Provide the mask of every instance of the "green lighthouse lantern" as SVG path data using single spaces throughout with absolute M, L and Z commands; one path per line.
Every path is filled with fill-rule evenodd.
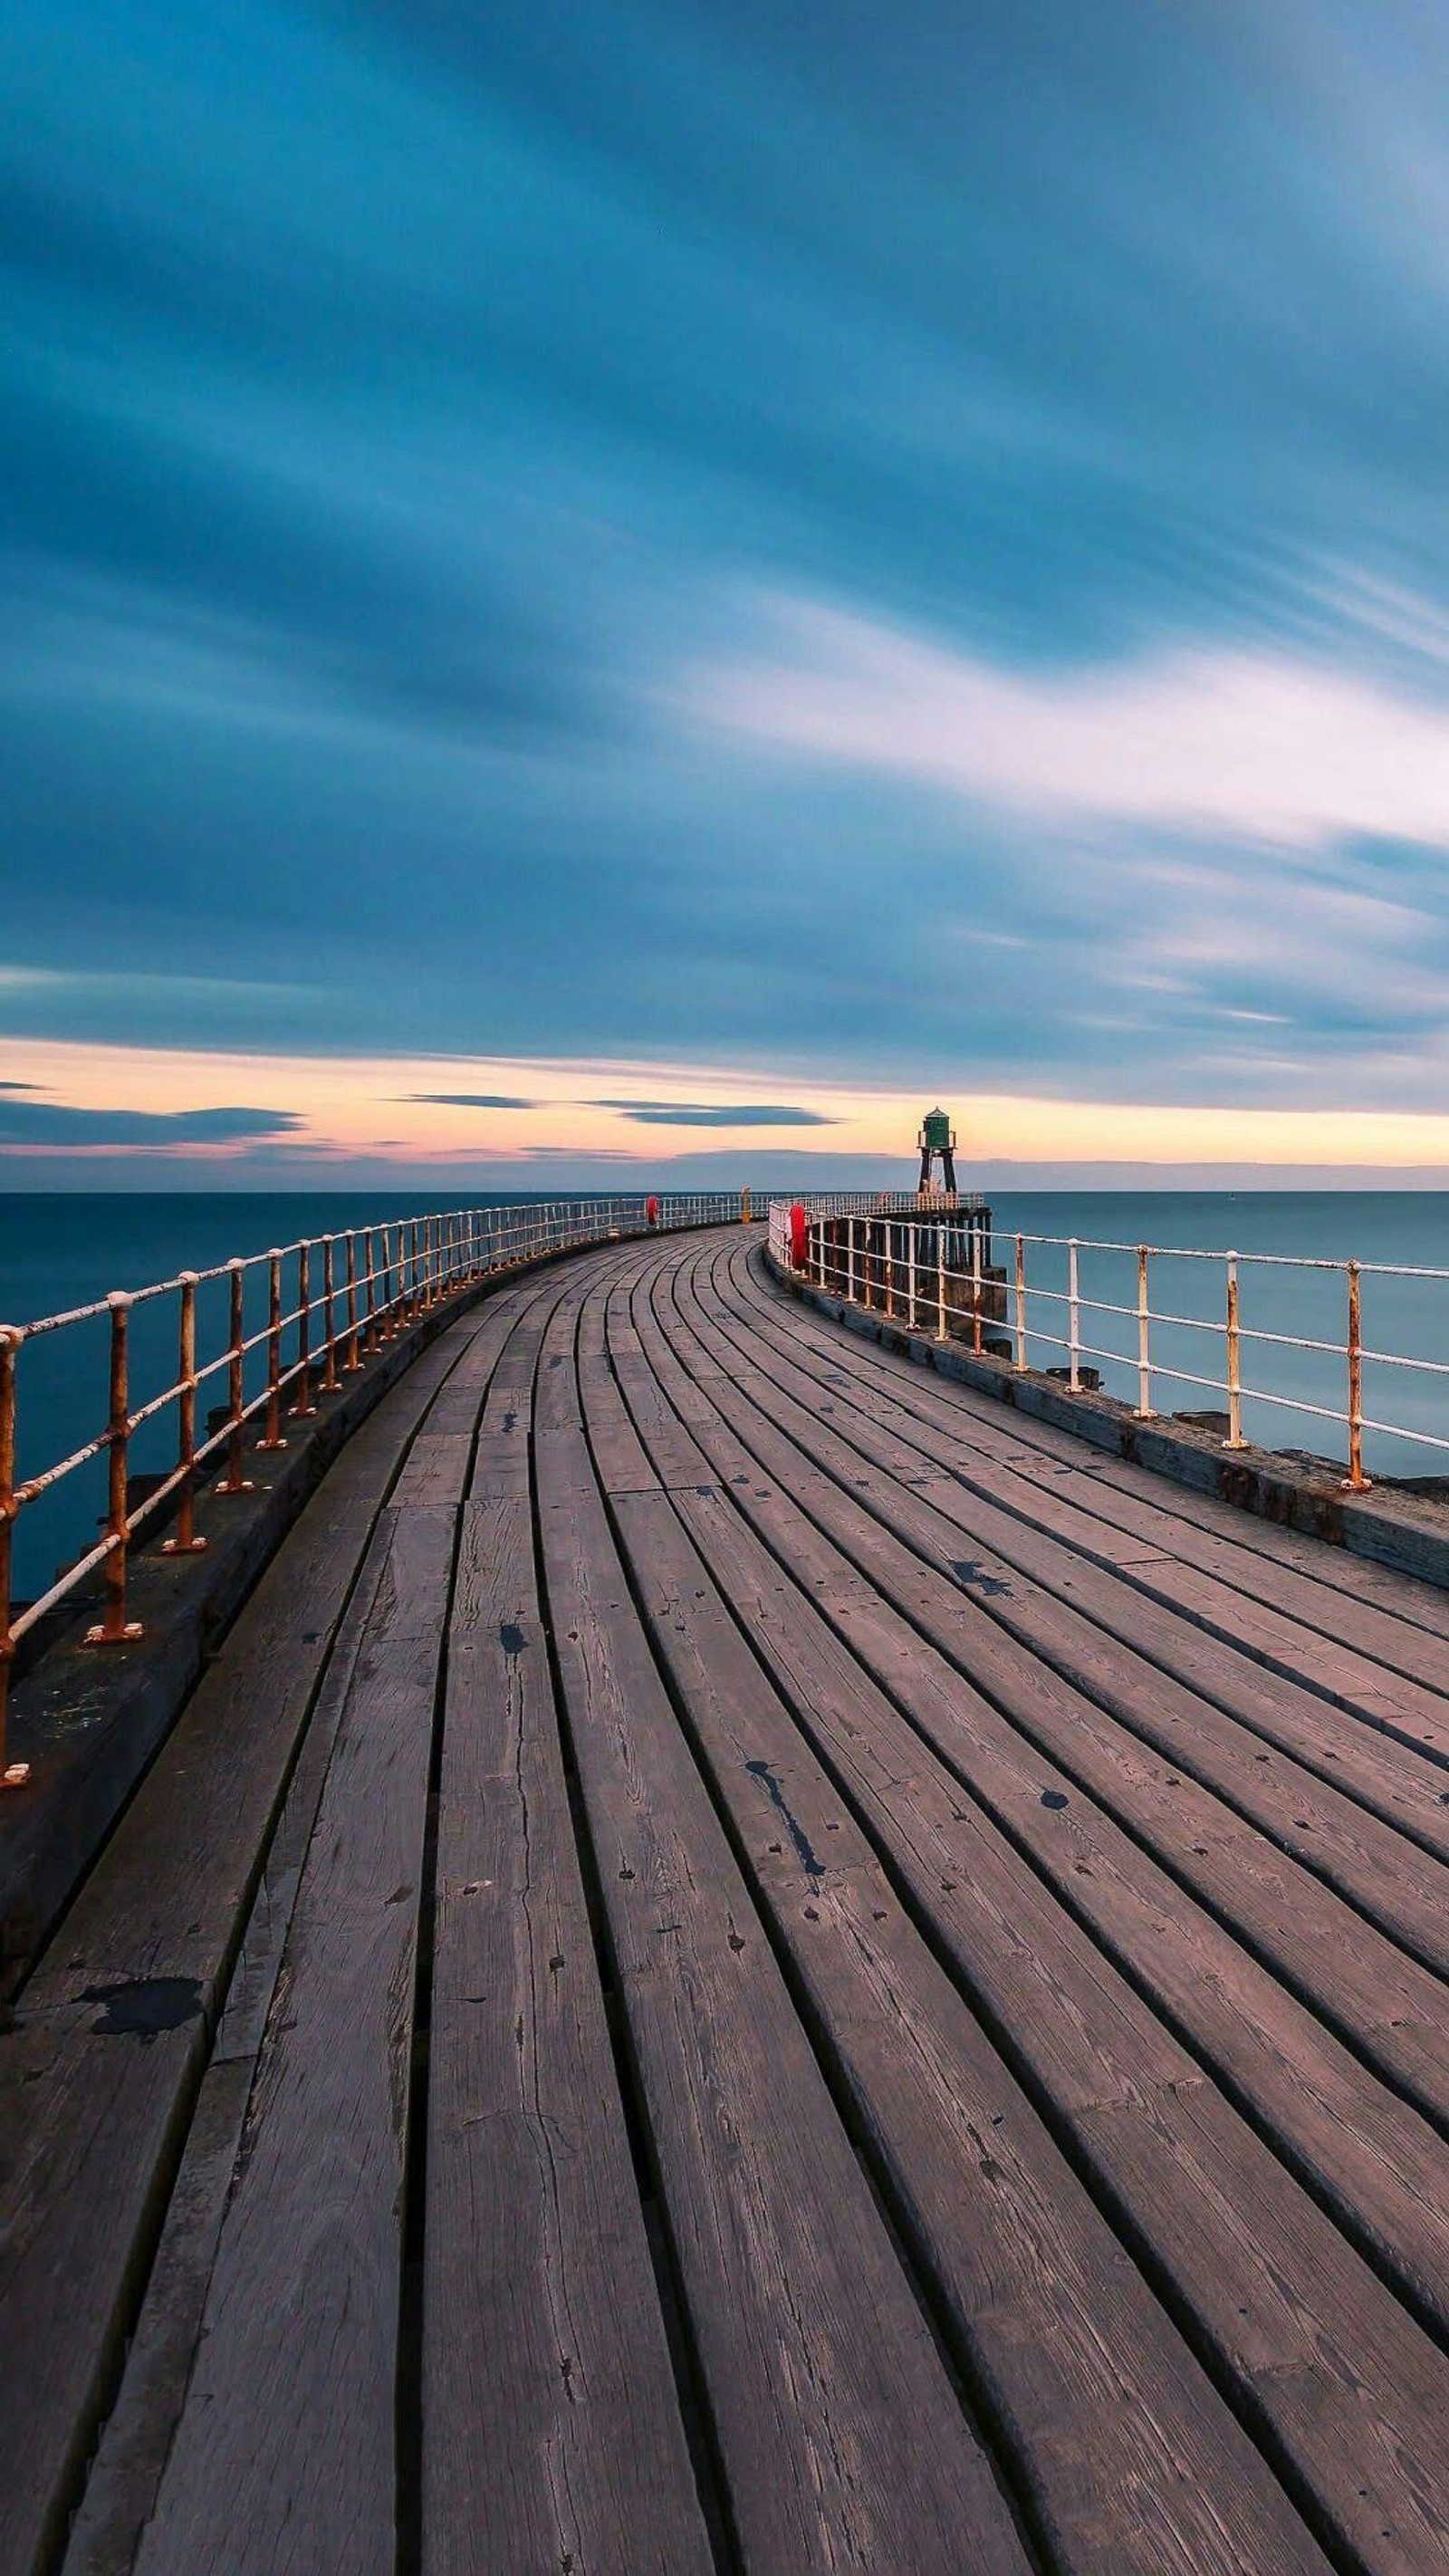
M 926 1114 L 922 1123 L 919 1141 L 921 1155 L 920 1194 L 927 1197 L 931 1192 L 933 1163 L 939 1158 L 942 1168 L 942 1185 L 946 1194 L 954 1199 L 957 1187 L 954 1166 L 955 1137 L 949 1113 L 937 1106 Z

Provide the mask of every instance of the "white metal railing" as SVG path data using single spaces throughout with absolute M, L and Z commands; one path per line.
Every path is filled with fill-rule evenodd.
M 804 1203 L 812 1217 L 892 1214 L 918 1216 L 930 1208 L 957 1210 L 967 1214 L 982 1211 L 985 1202 L 979 1193 L 959 1193 L 952 1197 L 938 1191 L 925 1198 L 915 1190 L 904 1192 L 871 1192 L 865 1191 L 826 1193 L 811 1192 L 803 1203 L 782 1199 L 770 1201 L 771 1219 L 777 1207 L 785 1215 L 792 1204 Z
M 750 1217 L 750 1192 L 663 1194 L 460 1209 L 324 1235 L 100 1299 L 20 1325 L 0 1325 L 0 1786 L 17 1789 L 28 1779 L 28 1765 L 5 1761 L 7 1686 L 16 1648 L 37 1623 L 95 1573 L 103 1577 L 103 1613 L 86 1642 L 106 1648 L 141 1635 L 127 1608 L 128 1563 L 135 1536 L 169 1515 L 175 1520 L 167 1552 L 187 1556 L 207 1546 L 193 1525 L 200 1472 L 214 1459 L 225 1466 L 216 1493 L 233 1496 L 252 1490 L 244 1471 L 246 1426 L 260 1418 L 263 1451 L 286 1448 L 283 1420 L 304 1421 L 354 1372 L 426 1312 L 497 1272 L 593 1242 Z M 22 1477 L 16 1448 L 25 1426 L 23 1354 L 57 1337 L 75 1336 L 74 1369 L 101 1357 L 83 1338 L 88 1325 L 105 1332 L 106 1416 L 102 1430 Z M 103 1458 L 107 1495 L 102 1536 L 21 1609 L 12 1599 L 13 1539 L 22 1514 Z M 165 1301 L 174 1311 L 175 1375 L 139 1404 L 132 1395 L 131 1318 Z M 140 1496 L 130 1490 L 133 1437 L 174 1407 L 177 1428 L 175 1463 Z M 218 1427 L 197 1441 L 196 1395 L 218 1379 L 227 1395 Z M 199 1313 L 217 1327 L 215 1354 L 201 1364 L 197 1355 Z M 253 1280 L 263 1293 L 266 1319 L 247 1330 L 247 1288 Z M 248 1365 L 264 1370 L 264 1384 L 247 1396 Z
M 1062 1352 L 1069 1386 L 1080 1388 L 1084 1365 L 1112 1372 L 1131 1393 L 1137 1418 L 1152 1419 L 1159 1380 L 1225 1397 L 1225 1449 L 1243 1449 L 1244 1402 L 1331 1422 L 1347 1433 L 1347 1490 L 1365 1491 L 1364 1435 L 1378 1434 L 1449 1454 L 1449 1360 L 1382 1347 L 1363 1333 L 1364 1282 L 1449 1283 L 1449 1268 L 1015 1233 L 1001 1237 L 1010 1264 L 993 1262 L 990 1236 L 979 1223 L 957 1228 L 939 1206 L 910 1199 L 907 1213 L 847 1208 L 813 1197 L 797 1202 L 771 1200 L 768 1244 L 776 1262 L 868 1310 L 880 1311 L 939 1339 L 966 1337 L 975 1350 L 1027 1371 L 1034 1346 Z M 1281 1282 L 1311 1283 L 1338 1318 L 1341 1333 L 1280 1330 L 1242 1320 L 1243 1273 Z M 1447 1397 L 1432 1423 L 1412 1422 L 1365 1410 L 1365 1368 L 1401 1371 Z M 1184 1312 L 1187 1294 L 1154 1306 L 1154 1284 L 1166 1264 L 1196 1265 L 1196 1276 L 1218 1276 L 1208 1311 Z M 1283 1383 L 1283 1354 L 1308 1354 L 1317 1369 L 1318 1393 Z M 1163 1336 L 1204 1336 L 1203 1365 L 1185 1365 Z M 1243 1375 L 1255 1352 L 1265 1354 L 1265 1372 L 1276 1384 Z M 1343 1401 L 1323 1401 L 1335 1378 Z

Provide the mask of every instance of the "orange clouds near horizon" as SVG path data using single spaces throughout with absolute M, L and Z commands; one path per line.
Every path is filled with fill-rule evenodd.
M 1350 1166 L 1402 1172 L 1449 1165 L 1449 1114 L 1232 1108 L 956 1092 L 926 1075 L 916 1088 L 857 1088 L 785 1073 L 770 1081 L 713 1066 L 593 1059 L 327 1057 L 189 1051 L 0 1039 L 0 1102 L 13 1113 L 0 1156 L 54 1154 L 59 1162 L 123 1150 L 163 1166 L 181 1152 L 224 1164 L 266 1148 L 269 1161 L 345 1170 L 350 1162 L 534 1164 L 567 1155 L 583 1163 L 662 1164 L 683 1153 L 752 1153 L 765 1170 L 773 1157 L 810 1150 L 841 1157 L 911 1157 L 921 1113 L 941 1091 L 957 1122 L 964 1163 L 1296 1166 L 1328 1173 Z M 32 1105 L 74 1114 L 75 1142 L 24 1135 L 24 1111 Z M 86 1129 L 92 1113 L 141 1121 L 142 1142 L 92 1141 Z M 208 1118 L 229 1119 L 238 1132 L 213 1139 L 190 1132 Z

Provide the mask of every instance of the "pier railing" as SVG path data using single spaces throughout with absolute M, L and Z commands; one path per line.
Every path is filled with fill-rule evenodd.
M 954 1339 L 1023 1373 L 1060 1353 L 1056 1373 L 1074 1390 L 1099 1386 L 1129 1396 L 1137 1419 L 1153 1419 L 1160 1388 L 1177 1385 L 1222 1400 L 1200 1417 L 1230 1451 L 1246 1448 L 1244 1408 L 1263 1407 L 1333 1425 L 1345 1438 L 1345 1490 L 1367 1491 L 1366 1435 L 1449 1454 L 1449 1362 L 1428 1350 L 1409 1352 L 1365 1331 L 1364 1294 L 1388 1283 L 1449 1287 L 1449 1269 L 1020 1233 L 998 1234 L 999 1265 L 982 1227 L 954 1227 L 948 1202 L 901 1199 L 886 1205 L 861 1193 L 848 1201 L 814 1198 L 793 1202 L 771 1201 L 768 1239 L 774 1259 L 849 1301 L 942 1341 Z M 1274 1310 L 1310 1308 L 1322 1331 L 1289 1330 L 1243 1319 L 1244 1289 L 1272 1284 Z M 1414 1396 L 1368 1410 L 1365 1384 L 1384 1385 L 1381 1372 L 1400 1372 Z
M 100 1649 L 135 1640 L 142 1632 L 128 1611 L 128 1566 L 134 1541 L 169 1521 L 168 1554 L 199 1554 L 208 1544 L 194 1526 L 194 1504 L 204 1477 L 221 1468 L 213 1490 L 224 1497 L 248 1493 L 249 1429 L 261 1425 L 253 1449 L 285 1449 L 288 1424 L 308 1421 L 341 1383 L 425 1314 L 496 1274 L 585 1244 L 750 1217 L 747 1190 L 463 1208 L 325 1234 L 100 1299 L 22 1324 L 0 1324 L 0 1786 L 24 1786 L 29 1768 L 5 1759 L 8 1681 L 18 1646 L 36 1625 L 96 1574 L 102 1579 L 102 1614 L 85 1641 Z M 22 1607 L 12 1597 L 15 1533 L 23 1514 L 103 1460 L 106 1498 L 101 1536 Z M 75 1343 L 74 1366 L 105 1368 L 95 1390 L 102 1427 L 57 1459 L 34 1464 L 24 1455 L 26 1356 L 54 1336 Z M 132 1320 L 169 1310 L 174 1337 L 175 1375 L 138 1399 L 133 1382 Z M 175 1423 L 174 1462 L 142 1483 L 133 1474 L 135 1438 L 170 1415 Z M 222 1396 L 198 1438 L 198 1398 L 208 1389 Z

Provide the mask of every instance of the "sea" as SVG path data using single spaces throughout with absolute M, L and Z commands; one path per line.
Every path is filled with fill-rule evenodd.
M 1381 1478 L 1449 1478 L 1449 1380 L 1433 1364 L 1449 1365 L 1449 1277 L 1382 1277 L 1377 1267 L 1449 1274 L 1449 1192 L 1266 1190 L 1000 1193 L 994 1201 L 995 1258 L 1011 1276 L 1017 1232 L 1027 1239 L 1029 1361 L 1040 1368 L 1066 1363 L 1068 1237 L 1078 1241 L 1082 1347 L 1108 1391 L 1136 1402 L 1136 1244 L 1165 1247 L 1152 1261 L 1151 1307 L 1174 1320 L 1152 1326 L 1155 1409 L 1214 1412 L 1223 1407 L 1225 1264 L 1196 1255 L 1238 1253 L 1246 1435 L 1260 1445 L 1345 1460 L 1345 1380 L 1346 1284 L 1343 1272 L 1311 1265 L 1361 1261 L 1367 1466 Z M 393 1222 L 425 1211 L 417 1196 L 334 1193 L 0 1194 L 0 1321 L 22 1324 L 127 1289 L 328 1232 Z M 17 1366 L 18 1475 L 34 1476 L 96 1437 L 106 1415 L 106 1325 L 103 1318 L 23 1344 Z M 103 1460 L 74 1472 L 21 1513 L 16 1535 L 15 1596 L 30 1598 L 95 1538 L 104 1506 Z M 139 1306 L 131 1323 L 132 1407 L 169 1382 L 175 1369 L 176 1300 Z M 160 1474 L 175 1461 L 173 1412 L 135 1434 L 130 1463 L 137 1474 Z M 199 1296 L 198 1343 L 204 1359 L 224 1344 L 225 1283 L 217 1282 Z M 261 1274 L 252 1274 L 248 1332 L 264 1322 Z M 550 1194 L 519 1192 L 508 1203 L 535 1203 Z M 202 1403 L 220 1401 L 225 1379 L 216 1379 Z M 248 1376 L 248 1393 L 259 1383 L 260 1353 Z

